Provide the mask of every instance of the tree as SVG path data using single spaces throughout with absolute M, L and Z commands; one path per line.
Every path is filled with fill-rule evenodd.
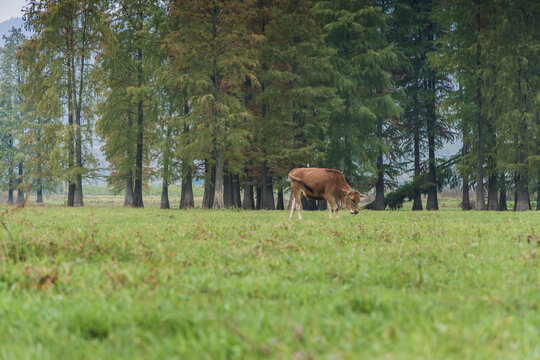
M 62 123 L 62 115 L 67 116 L 67 124 L 58 128 L 56 151 L 51 156 L 54 162 L 54 176 L 68 181 L 68 206 L 83 206 L 82 181 L 83 177 L 89 175 L 93 157 L 84 152 L 83 143 L 92 137 L 83 130 L 89 129 L 92 118 L 91 106 L 93 93 L 92 84 L 88 79 L 91 68 L 91 55 L 95 53 L 103 4 L 100 0 L 75 1 L 71 0 L 62 1 L 54 0 L 31 0 L 25 10 L 26 26 L 37 34 L 26 43 L 21 56 L 30 73 L 29 78 L 34 80 L 33 87 L 25 86 L 27 93 L 38 102 L 37 108 L 52 120 Z
M 20 90 L 25 75 L 22 67 L 17 61 L 15 56 L 24 39 L 21 29 L 12 28 L 8 36 L 4 36 L 4 47 L 0 49 L 0 165 L 3 170 L 0 175 L 2 183 L 7 183 L 8 191 L 8 204 L 14 204 L 14 190 L 18 189 L 17 204 L 22 201 L 22 190 L 23 162 L 25 157 L 25 153 L 23 135 L 25 128 L 24 104 L 22 102 L 22 96 Z
M 335 82 L 342 105 L 333 109 L 329 128 L 327 165 L 341 169 L 353 186 L 365 182 L 358 174 L 358 169 L 365 169 L 374 173 L 376 180 L 376 194 L 375 209 L 384 209 L 384 171 L 383 156 L 391 151 L 383 138 L 391 125 L 387 121 L 393 117 L 399 116 L 399 109 L 390 93 L 392 76 L 390 71 L 396 60 L 396 55 L 386 38 L 387 18 L 381 6 L 375 1 L 341 1 L 333 2 L 323 1 L 317 5 L 326 35 L 326 41 L 335 51 L 331 59 L 336 73 Z
M 175 23 L 175 27 L 169 36 L 169 50 L 180 85 L 188 89 L 191 115 L 197 119 L 194 130 L 199 134 L 197 141 L 192 146 L 198 146 L 199 152 L 205 151 L 207 155 L 205 159 L 207 169 L 215 164 L 215 195 L 213 199 L 213 207 L 218 209 L 224 207 L 223 190 L 223 174 L 226 152 L 238 147 L 245 137 L 238 124 L 250 116 L 244 109 L 241 99 L 241 86 L 255 61 L 249 54 L 251 37 L 243 22 L 252 2 L 206 0 L 208 1 L 190 2 L 176 1 L 172 6 L 171 14 Z
M 106 143 L 104 149 L 107 157 L 115 171 L 114 176 L 126 183 L 126 205 L 143 208 L 143 184 L 149 174 L 144 169 L 149 160 L 149 147 L 144 140 L 156 125 L 160 101 L 159 97 L 160 93 L 156 90 L 156 81 L 163 58 L 160 37 L 160 27 L 163 22 L 165 11 L 163 4 L 133 0 L 121 0 L 114 3 L 110 10 L 112 21 L 105 38 L 104 50 L 99 60 L 102 82 L 101 87 L 103 102 L 101 106 L 98 128 Z

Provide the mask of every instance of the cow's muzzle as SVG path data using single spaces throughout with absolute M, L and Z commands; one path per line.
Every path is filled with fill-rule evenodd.
M 358 210 L 354 210 L 354 211 L 349 212 L 352 214 L 358 214 L 359 211 Z

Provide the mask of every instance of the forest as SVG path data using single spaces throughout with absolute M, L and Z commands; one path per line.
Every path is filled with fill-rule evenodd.
M 83 206 L 85 180 L 102 179 L 117 193 L 125 196 L 125 206 L 144 207 L 143 190 L 152 182 L 162 182 L 161 208 L 194 207 L 193 182 L 204 183 L 203 208 L 285 209 L 288 173 L 294 167 L 327 167 L 341 170 L 353 188 L 376 194 L 368 209 L 400 208 L 406 198 L 413 201 L 413 210 L 438 210 L 438 191 L 447 186 L 462 188 L 462 210 L 509 210 L 524 211 L 540 207 L 540 43 L 539 38 L 540 2 L 532 0 L 331 0 L 195 0 L 191 1 L 113 0 L 28 0 L 24 9 L 24 23 L 31 36 L 25 36 L 22 30 L 13 28 L 0 51 L 0 185 L 10 204 L 20 203 L 31 190 L 43 202 L 43 192 L 67 186 L 67 206 Z M 435 156 L 446 142 L 462 143 L 460 151 L 450 156 Z M 169 204 L 168 188 L 173 184 L 182 184 L 180 204 Z M 102 169 L 92 149 L 99 143 L 109 168 Z M 477 197 L 468 198 L 472 189 Z

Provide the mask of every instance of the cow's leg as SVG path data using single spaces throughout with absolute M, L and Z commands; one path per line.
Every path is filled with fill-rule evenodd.
M 330 211 L 335 213 L 337 219 L 338 217 L 339 219 L 338 208 L 338 207 L 334 198 L 334 197 L 329 196 L 327 199 L 328 205 L 331 210 Z M 330 214 L 331 216 L 331 213 Z
M 289 218 L 292 218 L 295 210 L 297 211 L 299 219 L 302 219 L 301 212 L 301 190 L 298 183 L 291 181 L 291 189 L 293 196 L 291 207 L 291 210 Z
M 301 196 L 300 193 L 297 199 L 295 195 L 295 200 L 296 210 L 298 214 L 298 218 L 301 219 L 302 219 L 301 213 L 302 203 L 300 197 Z

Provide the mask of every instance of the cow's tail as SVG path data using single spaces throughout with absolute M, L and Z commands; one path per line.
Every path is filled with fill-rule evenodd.
M 294 176 L 290 174 L 288 176 L 291 181 L 293 181 L 301 183 L 308 191 L 313 192 L 313 189 L 309 186 L 301 179 Z

